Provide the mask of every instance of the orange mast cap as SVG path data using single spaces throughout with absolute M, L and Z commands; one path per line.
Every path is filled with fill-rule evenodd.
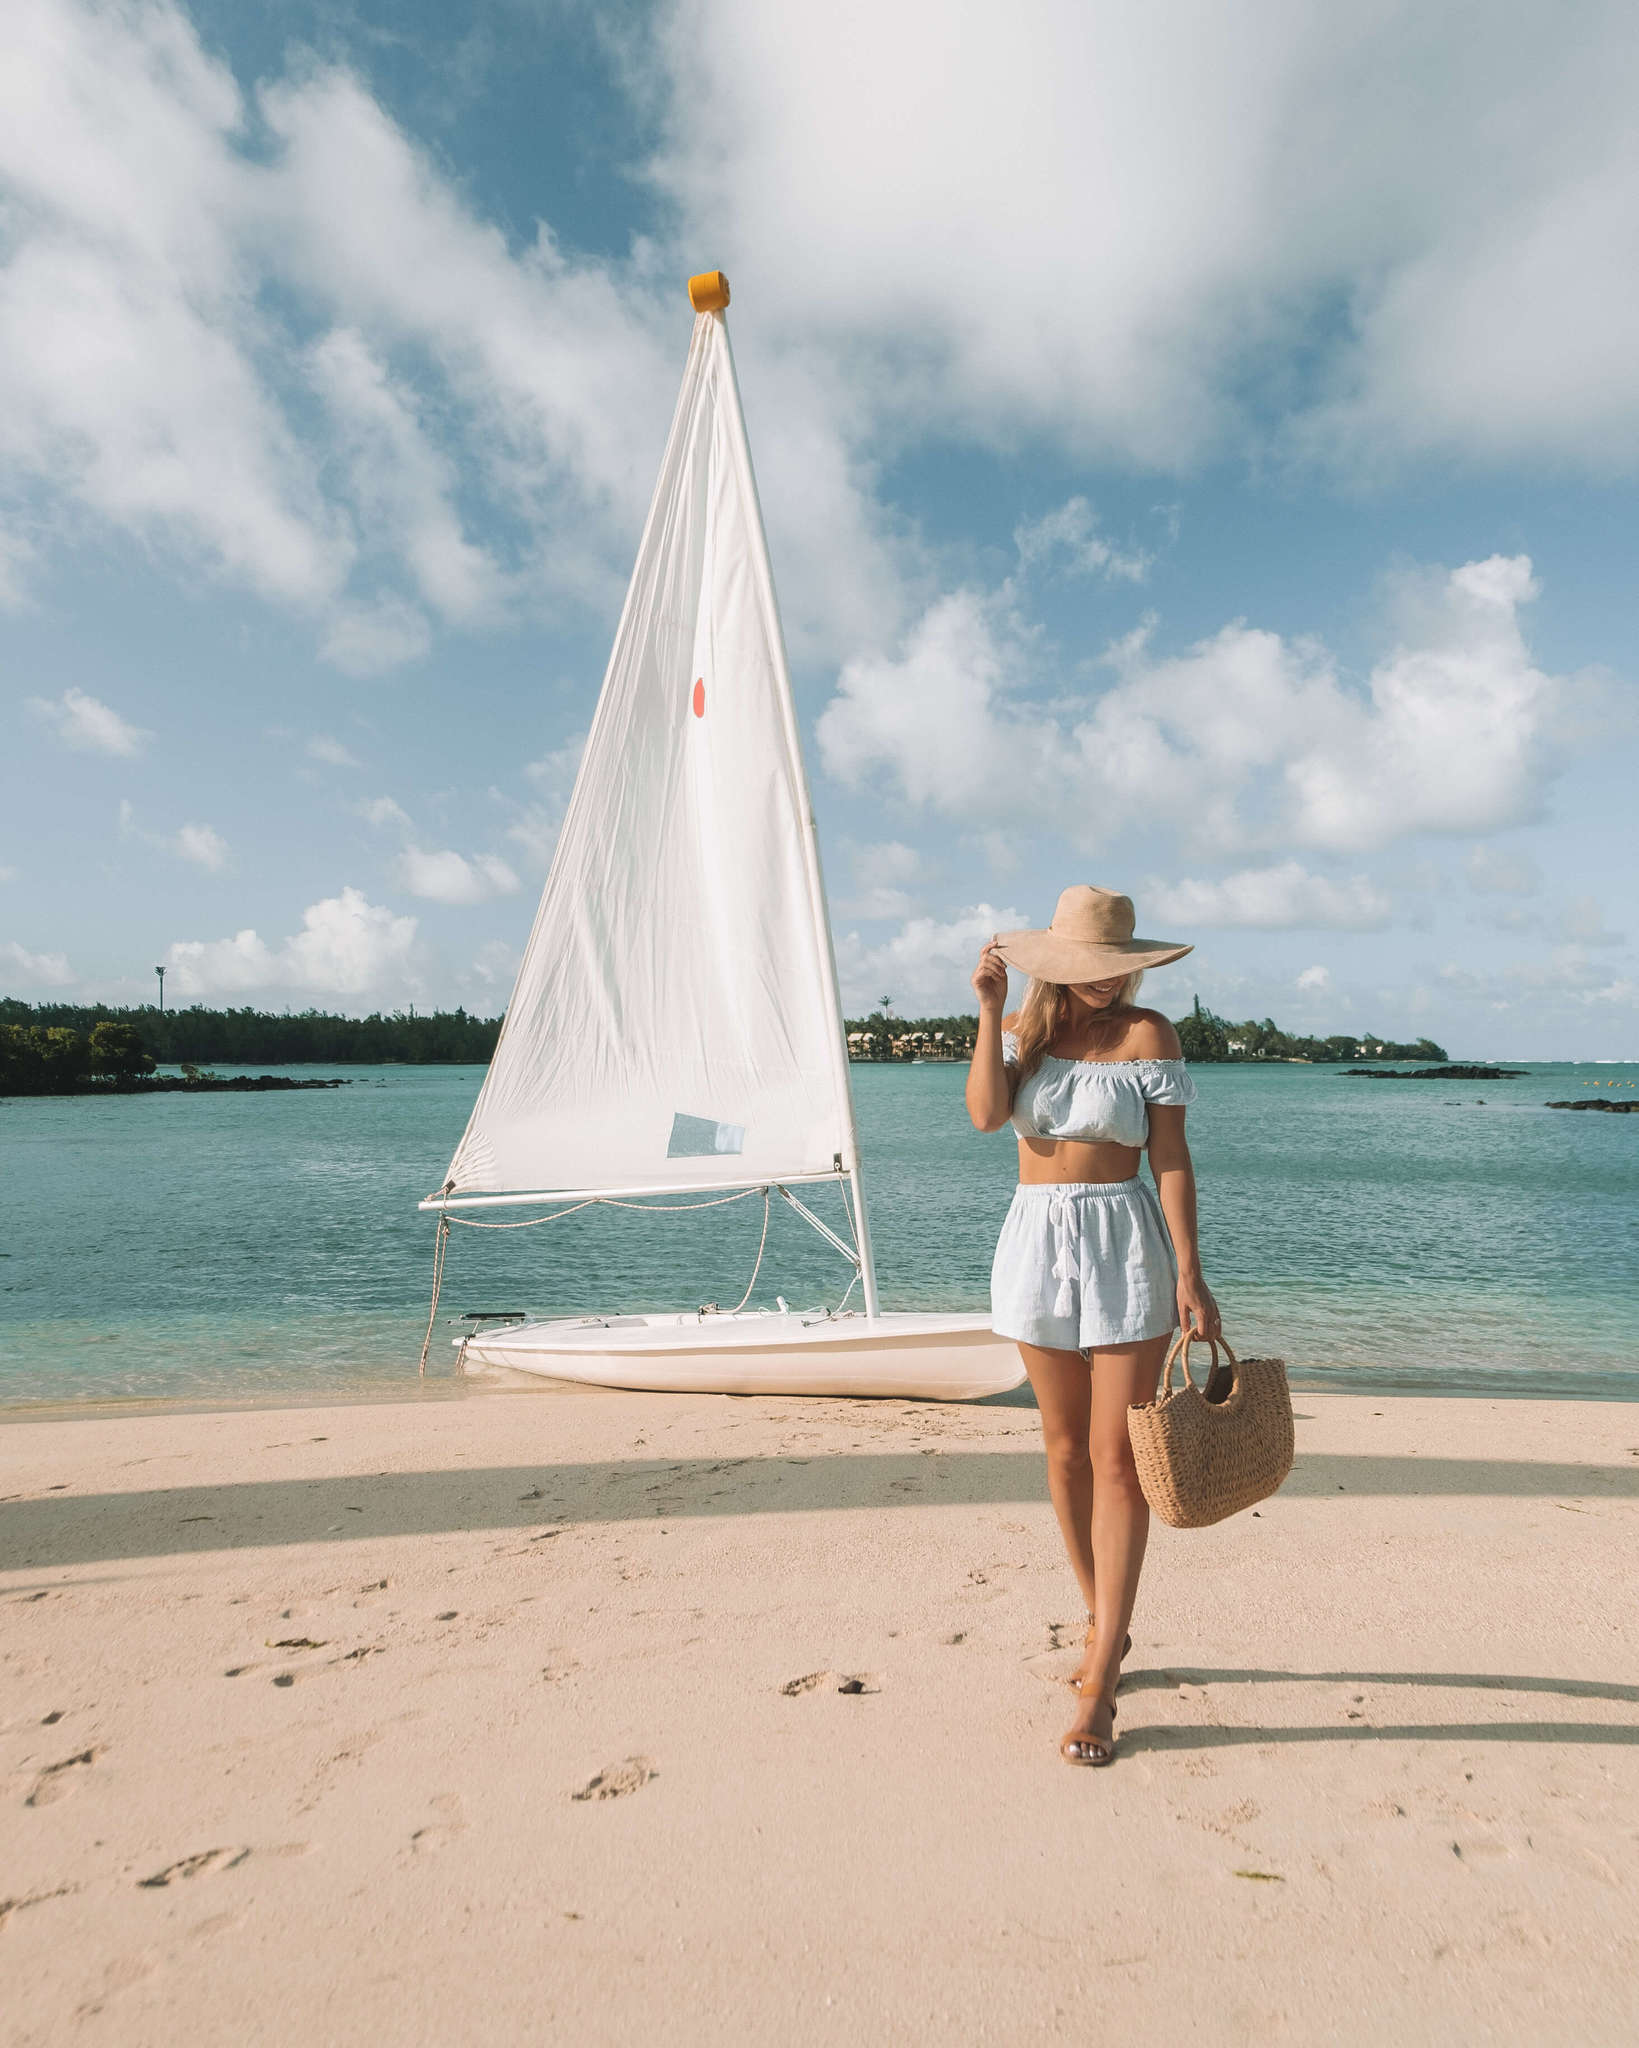
M 730 288 L 726 275 L 718 269 L 694 275 L 689 279 L 688 290 L 691 303 L 696 313 L 719 312 L 730 304 Z

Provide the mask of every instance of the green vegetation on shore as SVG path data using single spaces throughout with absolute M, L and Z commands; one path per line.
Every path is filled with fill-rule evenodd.
M 52 1095 L 87 1092 L 94 1088 L 122 1089 L 139 1085 L 154 1073 L 155 1063 L 132 1025 L 104 1020 L 85 1033 L 66 1026 L 28 1027 L 0 1022 L 0 1095 Z
M 1269 1019 L 1235 1023 L 1204 1009 L 1197 999 L 1192 1012 L 1175 1021 L 1184 1055 L 1194 1063 L 1287 1061 L 1333 1063 L 1363 1059 L 1446 1061 L 1447 1053 L 1427 1037 L 1410 1044 L 1380 1039 L 1374 1033 L 1342 1034 L 1322 1039 L 1288 1033 Z M 863 1019 L 845 1020 L 850 1058 L 857 1060 L 966 1059 L 971 1055 L 979 1023 L 976 1015 L 901 1020 L 878 1011 Z
M 0 998 L 0 1095 L 76 1093 L 225 1084 L 196 1072 L 201 1064 L 486 1064 L 493 1053 L 502 1019 L 470 1017 L 464 1010 L 353 1018 L 315 1011 L 287 1014 L 192 1007 L 162 1012 L 153 1006 L 118 1009 L 100 1005 L 39 1004 Z M 1232 1023 L 1197 1005 L 1176 1023 L 1186 1057 L 1197 1062 L 1408 1060 L 1444 1061 L 1445 1050 L 1427 1038 L 1408 1045 L 1354 1033 L 1321 1040 L 1288 1034 L 1270 1020 Z M 879 1011 L 846 1023 L 850 1058 L 869 1061 L 966 1060 L 971 1054 L 978 1025 L 976 1014 L 901 1020 Z M 156 1064 L 183 1066 L 183 1082 L 153 1079 Z
M 1446 1061 L 1445 1049 L 1427 1037 L 1411 1043 L 1379 1039 L 1375 1033 L 1339 1034 L 1322 1039 L 1288 1033 L 1269 1019 L 1237 1023 L 1221 1018 L 1202 1006 L 1198 997 L 1190 1014 L 1175 1021 L 1185 1057 L 1193 1062 L 1238 1061 L 1303 1061 L 1322 1063 L 1368 1059 Z
M 114 1024 L 135 1029 L 144 1050 L 159 1064 L 221 1062 L 233 1064 L 486 1064 L 492 1056 L 502 1020 L 471 1017 L 463 1010 L 354 1018 L 310 1010 L 295 1014 L 269 1014 L 248 1008 L 216 1010 L 196 1006 L 162 1011 L 151 1005 L 128 1008 L 50 1003 L 31 1005 L 12 999 L 0 999 L 0 1025 L 27 1030 L 64 1030 L 89 1040 L 99 1025 Z
M 211 1092 L 264 1092 L 334 1088 L 350 1084 L 340 1078 L 295 1079 L 272 1075 L 224 1077 L 184 1062 L 180 1076 L 159 1074 L 134 1025 L 105 1019 L 83 1033 L 66 1026 L 27 1027 L 0 1023 L 0 1097 Z

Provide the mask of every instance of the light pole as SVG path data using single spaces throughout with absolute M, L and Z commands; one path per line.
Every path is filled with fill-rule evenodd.
M 167 969 L 161 965 L 156 966 L 154 970 L 158 978 L 159 988 L 159 1011 L 163 1016 L 164 1010 L 164 977 Z

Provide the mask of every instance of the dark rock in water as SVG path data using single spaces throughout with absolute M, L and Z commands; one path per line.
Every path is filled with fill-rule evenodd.
M 1489 1080 L 1523 1077 L 1526 1070 L 1511 1070 L 1475 1065 L 1443 1065 L 1408 1071 L 1371 1068 L 1346 1069 L 1346 1077 L 1370 1078 L 1375 1080 L 1426 1079 L 1453 1080 Z
M 227 1076 L 199 1071 L 184 1075 L 150 1074 L 109 1081 L 88 1076 L 13 1089 L 0 1084 L 0 1100 L 18 1096 L 122 1098 L 170 1093 L 198 1094 L 220 1092 L 282 1092 L 296 1090 L 326 1090 L 353 1084 L 348 1077 L 300 1078 L 264 1074 Z
M 1583 1099 L 1574 1101 L 1550 1102 L 1544 1105 L 1551 1108 L 1578 1111 L 1588 1110 L 1618 1114 L 1639 1114 L 1639 1099 L 1626 1101 L 1615 1101 L 1604 1099 Z
M 265 1074 L 226 1076 L 206 1072 L 181 1077 L 164 1075 L 149 1077 L 108 1092 L 129 1093 L 180 1092 L 187 1093 L 218 1092 L 273 1092 L 335 1088 L 351 1084 L 346 1078 L 298 1078 Z

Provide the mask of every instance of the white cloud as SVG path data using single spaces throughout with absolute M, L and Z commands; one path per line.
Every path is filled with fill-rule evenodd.
M 566 258 L 547 229 L 516 253 L 349 72 L 301 56 L 251 104 L 174 0 L 134 0 L 116 9 L 81 0 L 11 0 L 0 80 L 0 186 L 7 190 L 9 259 L 0 277 L 0 376 L 8 391 L 0 447 L 13 472 L 194 572 L 199 567 L 316 617 L 327 656 L 348 673 L 374 674 L 425 650 L 423 607 L 470 622 L 510 597 L 602 604 L 613 593 L 653 474 L 686 329 L 671 275 L 660 320 L 651 251 L 617 267 Z M 457 498 L 510 536 L 505 565 L 464 531 Z
M 915 900 L 908 891 L 888 886 L 878 886 L 856 891 L 848 898 L 836 905 L 837 915 L 872 921 L 884 921 L 908 918 L 915 908 Z
M 1006 597 L 965 590 L 937 600 L 907 636 L 899 657 L 860 657 L 846 664 L 816 730 L 827 769 L 854 787 L 883 779 L 908 799 L 984 828 L 1023 815 L 1087 848 L 1102 845 L 1174 793 L 1178 830 L 1204 852 L 1283 844 L 1355 852 L 1421 832 L 1464 834 L 1498 829 L 1533 815 L 1553 764 L 1551 714 L 1563 683 L 1532 663 L 1518 613 L 1537 592 L 1527 558 L 1494 558 L 1405 582 L 1400 594 L 1404 636 L 1359 687 L 1345 679 L 1324 646 L 1233 623 L 1177 657 L 1155 655 L 1152 624 L 1117 642 L 1104 659 L 1117 681 L 1080 697 L 1031 693 L 1039 652 Z
M 1307 872 L 1295 860 L 1268 867 L 1243 870 L 1216 881 L 1184 880 L 1172 884 L 1150 882 L 1143 896 L 1146 919 L 1171 924 L 1183 932 L 1195 927 L 1263 929 L 1325 928 L 1374 931 L 1388 924 L 1392 907 L 1387 896 L 1361 875 L 1337 882 Z
M 955 14 L 940 0 L 802 11 L 743 0 L 687 0 L 662 17 L 672 136 L 661 177 L 733 276 L 754 281 L 762 327 L 845 359 L 888 437 L 930 425 L 1007 445 L 1032 430 L 1142 464 L 1177 464 L 1256 433 L 1272 412 L 1298 418 L 1304 448 L 1353 464 L 1435 447 L 1478 457 L 1560 455 L 1601 467 L 1639 448 L 1639 284 L 1612 259 L 1639 208 L 1639 50 L 1622 0 L 1595 0 L 1575 18 L 1508 4 L 1479 38 L 1469 13 L 1390 4 L 1348 12 L 1311 0 L 1245 13 L 1202 0 L 1146 10 L 1111 0 L 1042 0 L 1027 11 Z
M 512 821 L 506 828 L 506 838 L 518 848 L 528 870 L 543 876 L 550 867 L 562 826 L 565 807 L 558 804 L 547 806 L 531 805 L 517 806 Z
M 15 940 L 0 945 L 0 960 L 9 962 L 25 983 L 57 988 L 71 984 L 75 978 L 65 955 L 61 953 L 38 953 L 27 950 Z
M 835 915 L 878 921 L 909 918 L 916 906 L 910 891 L 901 885 L 922 879 L 926 864 L 921 853 L 900 841 L 886 842 L 852 846 L 848 849 L 854 887 L 850 895 L 834 904 Z
M 921 852 L 898 840 L 854 846 L 849 851 L 855 879 L 864 884 L 904 884 L 920 879 L 926 864 Z
M 372 825 L 378 827 L 393 826 L 406 831 L 413 829 L 411 820 L 407 812 L 391 797 L 383 796 L 361 802 L 358 806 L 358 814 Z
M 573 785 L 584 749 L 587 733 L 580 732 L 541 758 L 526 764 L 525 771 L 528 777 L 554 801 L 566 802 Z
M 541 758 L 526 764 L 525 773 L 541 794 L 540 802 L 521 804 L 500 789 L 490 788 L 489 803 L 512 815 L 506 830 L 506 837 L 520 849 L 529 871 L 543 875 L 550 866 L 584 749 L 586 734 L 580 731 Z
M 0 612 L 17 612 L 26 608 L 29 601 L 27 587 L 28 573 L 36 558 L 36 550 L 32 544 L 20 534 L 0 529 Z
M 849 1015 L 870 1013 L 887 997 L 901 1014 L 950 1014 L 970 1011 L 975 1003 L 969 980 L 985 942 L 998 930 L 1019 929 L 1026 921 L 1017 910 L 979 903 L 946 922 L 925 916 L 909 919 L 898 932 L 877 945 L 866 945 L 854 931 L 839 937 L 838 964 L 845 1010 Z
M 30 713 L 49 725 L 64 744 L 77 750 L 98 752 L 119 757 L 132 757 L 142 752 L 152 734 L 128 722 L 105 703 L 72 686 L 54 701 L 31 697 L 25 701 Z
M 398 883 L 416 897 L 452 906 L 468 906 L 516 892 L 521 886 L 518 875 L 504 859 L 492 854 L 465 855 L 453 849 L 429 850 L 417 846 L 408 837 L 414 830 L 412 818 L 394 799 L 384 796 L 359 803 L 357 812 L 374 827 L 395 829 L 408 836 L 393 868 Z
M 502 940 L 494 940 L 485 943 L 479 950 L 472 963 L 471 974 L 483 987 L 487 994 L 498 995 L 510 989 L 523 958 L 519 949 Z
M 412 895 L 448 905 L 469 905 L 516 892 L 521 885 L 518 876 L 504 860 L 492 855 L 465 856 L 453 850 L 427 851 L 408 846 L 398 862 L 399 879 Z
M 1369 705 L 1344 700 L 1329 729 L 1285 770 L 1298 802 L 1297 834 L 1307 843 L 1345 849 L 1373 846 L 1406 831 L 1480 832 L 1532 815 L 1546 767 L 1545 743 L 1556 684 L 1530 660 L 1518 611 L 1539 593 L 1528 557 L 1472 561 L 1427 590 L 1416 642 L 1401 646 L 1371 672 Z
M 1552 905 L 1512 902 L 1498 906 L 1474 921 L 1501 930 L 1546 940 L 1560 948 L 1600 948 L 1623 944 L 1627 934 L 1609 927 L 1602 904 L 1590 893 Z
M 369 903 L 360 891 L 345 886 L 337 896 L 314 903 L 303 914 L 303 930 L 271 947 L 250 927 L 229 938 L 215 941 L 177 941 L 168 948 L 165 961 L 180 995 L 201 996 L 262 990 L 294 990 L 350 997 L 416 988 L 419 984 L 418 920 Z
M 228 865 L 231 855 L 229 844 L 209 825 L 186 823 L 173 834 L 157 833 L 138 824 L 136 808 L 129 799 L 120 799 L 117 811 L 118 830 L 122 837 L 137 840 L 150 847 L 172 854 L 209 871 L 219 872 Z
M 1140 551 L 1121 552 L 1099 533 L 1091 505 L 1079 494 L 1036 521 L 1024 523 L 1015 529 L 1014 538 L 1022 566 L 1055 570 L 1067 575 L 1102 575 L 1112 580 L 1143 581 L 1153 558 Z
M 230 850 L 226 842 L 208 825 L 186 824 L 179 829 L 174 842 L 175 849 L 184 859 L 213 872 L 222 870 L 228 863 Z
M 1560 926 L 1561 934 L 1566 941 L 1583 946 L 1603 947 L 1624 943 L 1626 934 L 1607 927 L 1602 907 L 1592 895 L 1583 895 L 1565 904 Z
M 17 879 L 20 871 L 15 866 L 0 866 L 0 884 L 7 884 Z
M 431 647 L 431 631 L 425 616 L 412 602 L 386 594 L 369 602 L 344 605 L 336 611 L 320 645 L 321 657 L 346 674 L 358 678 L 372 677 L 424 657 Z
M 1331 990 L 1332 977 L 1329 969 L 1323 965 L 1317 964 L 1302 970 L 1296 979 L 1296 987 L 1305 993 L 1320 994 Z
M 15 469 L 35 475 L 114 526 L 217 564 L 265 595 L 308 603 L 325 597 L 346 569 L 349 547 L 322 502 L 313 461 L 302 452 L 258 363 L 271 337 L 251 279 L 248 239 L 258 177 L 236 148 L 244 111 L 227 67 L 207 57 L 181 11 L 163 3 L 111 9 L 55 0 L 12 0 L 6 15 L 7 54 L 0 86 L 0 174 L 13 192 L 13 255 L 0 280 L 0 358 L 8 391 L 0 444 Z
M 1021 725 L 997 715 L 997 708 L 1023 674 L 1023 653 L 993 620 L 991 604 L 978 592 L 964 589 L 936 599 L 908 634 L 900 658 L 860 654 L 844 665 L 836 694 L 817 720 L 816 732 L 826 769 L 845 783 L 862 784 L 875 770 L 886 769 L 912 804 L 927 804 L 964 814 L 1004 782 L 1008 788 L 997 808 L 1008 808 L 1019 767 L 1019 742 L 1028 752 L 1030 742 Z
M 1540 884 L 1540 871 L 1534 861 L 1525 853 L 1505 851 L 1483 843 L 1474 846 L 1465 858 L 1464 869 L 1470 887 L 1477 892 L 1528 895 L 1534 893 Z
M 361 765 L 344 744 L 329 735 L 313 735 L 307 742 L 305 750 L 308 757 L 330 766 L 341 768 L 356 768 Z
M 1565 942 L 1542 956 L 1510 962 L 1492 971 L 1478 971 L 1452 961 L 1438 971 L 1443 991 L 1455 997 L 1481 1003 L 1499 1012 L 1517 1010 L 1524 1001 L 1537 1018 L 1571 1015 L 1599 1006 L 1634 1010 L 1639 1017 L 1639 984 L 1590 959 L 1583 945 Z
M 433 445 L 423 426 L 416 393 L 393 378 L 356 329 L 331 330 L 311 351 L 314 380 L 328 403 L 352 482 L 352 497 L 369 530 L 380 534 L 403 559 L 423 600 L 450 620 L 470 621 L 494 609 L 503 591 L 497 565 L 487 552 L 467 539 L 452 501 L 459 483 L 455 463 Z
M 1166 468 L 1226 449 L 1295 450 L 1351 468 L 1421 450 L 1615 464 L 1639 454 L 1639 287 L 1609 255 L 1639 205 L 1638 48 L 1616 0 L 1595 0 L 1571 35 L 1524 9 L 1477 54 L 1467 20 L 1390 5 L 1349 15 L 1303 0 L 1247 21 L 1203 0 L 1166 11 L 1071 0 L 973 22 L 927 0 L 842 17 L 728 0 L 671 0 L 631 61 L 633 90 L 668 126 L 653 180 L 678 203 L 675 241 L 605 262 L 568 254 L 547 223 L 518 248 L 347 70 L 303 54 L 249 99 L 173 0 L 10 0 L 0 101 L 0 161 L 11 247 L 0 281 L 0 454 L 56 506 L 311 616 L 325 656 L 348 674 L 374 675 L 426 654 L 432 623 L 614 601 L 651 480 L 682 353 L 681 255 L 709 240 L 757 310 L 740 337 L 788 624 L 799 658 L 881 646 L 929 590 L 934 552 L 879 501 L 880 474 L 919 437 L 1062 449 Z M 1020 531 L 1029 558 L 1107 577 L 1141 572 L 1076 499 Z M 18 601 L 28 548 L 17 542 L 5 588 Z

